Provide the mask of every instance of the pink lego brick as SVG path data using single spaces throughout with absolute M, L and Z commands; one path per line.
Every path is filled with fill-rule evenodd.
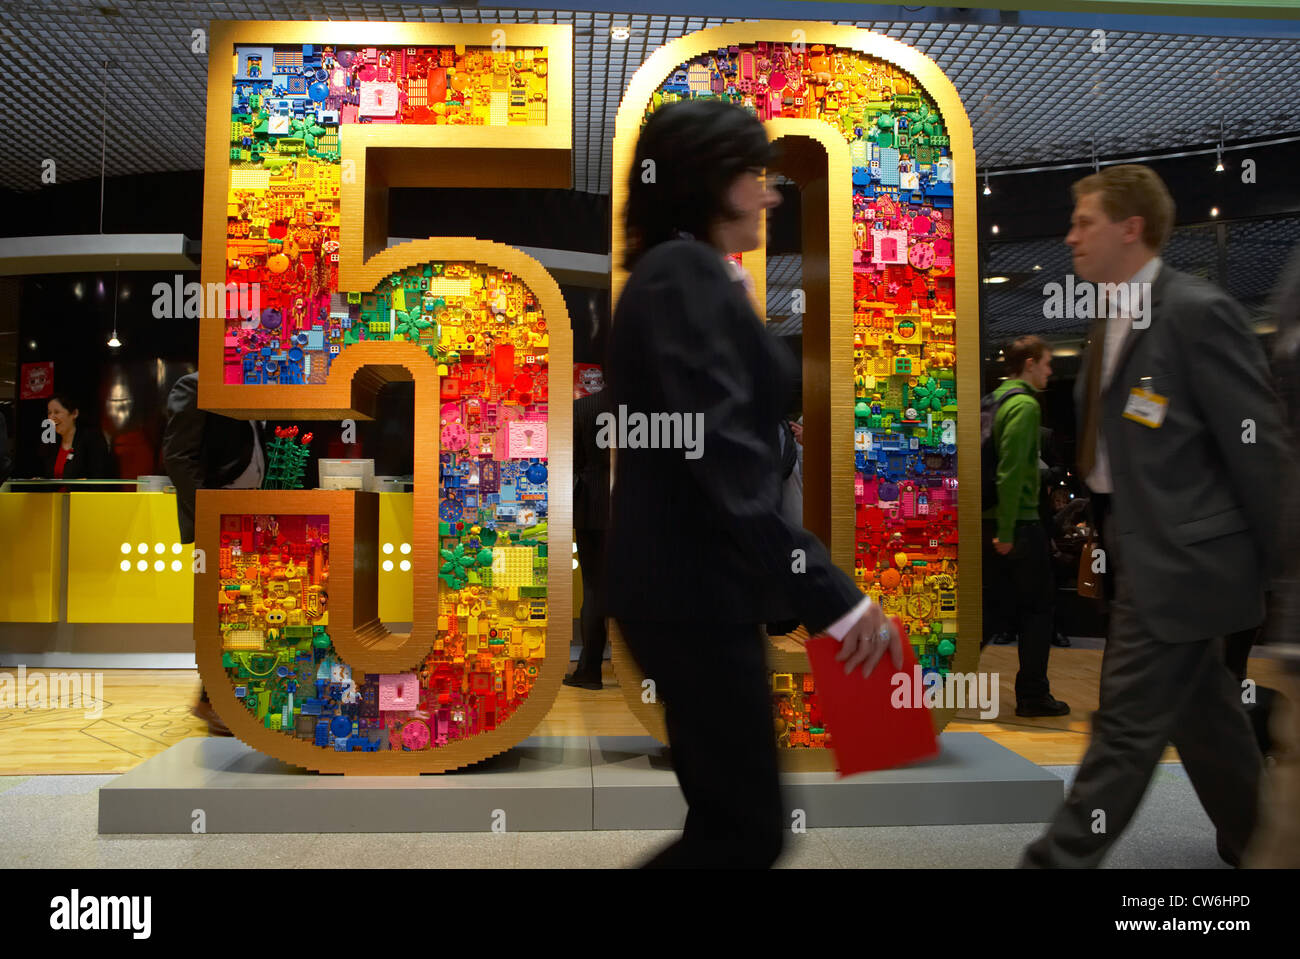
M 413 673 L 403 674 L 381 674 L 379 678 L 379 689 L 378 696 L 380 711 L 409 711 L 417 708 L 419 700 L 419 681 L 417 675 Z
M 547 425 L 544 421 L 520 420 L 509 423 L 509 459 L 526 459 L 547 457 Z

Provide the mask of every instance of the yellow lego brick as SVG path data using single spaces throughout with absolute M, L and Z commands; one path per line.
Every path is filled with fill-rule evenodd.
M 494 585 L 510 588 L 534 585 L 533 562 L 535 552 L 532 548 L 510 546 L 493 549 L 492 575 Z M 517 592 L 509 598 L 517 599 Z
M 472 285 L 473 281 L 471 277 L 452 277 L 445 276 L 429 278 L 428 292 L 436 296 L 470 296 L 473 291 Z
M 223 649 L 233 650 L 263 651 L 265 647 L 265 633 L 259 629 L 241 629 L 228 631 L 224 635 Z

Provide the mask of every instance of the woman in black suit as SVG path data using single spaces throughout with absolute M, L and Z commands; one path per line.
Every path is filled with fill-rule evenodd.
M 78 425 L 80 407 L 69 395 L 60 393 L 51 397 L 47 404 L 47 416 L 54 424 L 56 435 L 55 442 L 42 444 L 42 476 L 51 479 L 100 479 L 111 478 L 109 456 L 103 436 L 95 426 L 87 424 Z
M 606 439 L 617 444 L 606 571 L 607 608 L 665 709 L 673 764 L 690 809 L 682 836 L 647 865 L 769 867 L 781 853 L 786 823 L 780 788 L 763 623 L 794 620 L 841 639 L 846 671 L 861 664 L 867 673 L 886 652 L 901 666 L 901 642 L 880 611 L 831 560 L 820 540 L 781 516 L 780 425 L 794 382 L 793 360 L 765 330 L 728 255 L 758 248 L 762 215 L 780 199 L 762 180 L 771 150 L 761 122 L 743 110 L 712 100 L 675 103 L 653 113 L 641 132 L 628 182 L 625 267 L 632 272 L 614 313 L 606 371 L 612 410 L 627 417 Z M 636 416 L 680 427 L 636 429 Z

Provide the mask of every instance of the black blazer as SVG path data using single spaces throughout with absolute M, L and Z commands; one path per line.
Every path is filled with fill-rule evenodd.
M 70 456 L 65 462 L 62 479 L 116 479 L 106 443 L 100 430 L 79 416 L 79 424 L 75 431 Z M 56 435 L 54 444 L 42 444 L 41 453 L 42 477 L 53 479 L 58 452 L 61 446 L 61 438 Z
M 721 255 L 707 244 L 676 239 L 659 245 L 643 255 L 620 298 L 612 326 L 606 376 L 613 409 L 626 405 L 628 413 L 703 414 L 703 445 L 700 457 L 688 460 L 683 449 L 618 448 L 606 563 L 609 615 L 625 620 L 763 623 L 796 618 L 816 633 L 847 612 L 863 597 L 850 576 L 833 565 L 823 544 L 807 530 L 790 525 L 781 515 L 780 428 L 795 381 L 794 359 L 767 332 L 750 305 L 743 286 L 730 278 Z M 795 573 L 795 550 L 804 550 L 804 571 Z
M 609 490 L 609 446 L 598 443 L 600 427 L 597 419 L 600 414 L 611 410 L 610 390 L 602 390 L 574 401 L 573 450 L 574 486 L 574 530 L 602 530 L 607 528 L 610 505 Z
M 202 411 L 197 407 L 198 373 L 192 373 L 180 378 L 172 388 L 167 401 L 169 418 L 163 439 L 164 468 L 176 489 L 178 521 L 182 543 L 188 543 L 194 540 L 195 493 L 197 489 L 224 487 L 238 478 L 248 466 L 253 455 L 255 436 L 249 422 Z

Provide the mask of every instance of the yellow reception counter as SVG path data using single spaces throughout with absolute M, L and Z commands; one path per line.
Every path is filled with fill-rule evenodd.
M 78 491 L 70 492 L 0 492 L 0 627 L 0 650 L 5 662 L 18 656 L 29 665 L 184 666 L 193 664 L 192 621 L 193 547 L 180 544 L 174 493 Z M 412 619 L 413 572 L 408 558 L 413 528 L 411 493 L 380 493 L 380 556 L 379 612 L 387 624 L 404 624 Z

